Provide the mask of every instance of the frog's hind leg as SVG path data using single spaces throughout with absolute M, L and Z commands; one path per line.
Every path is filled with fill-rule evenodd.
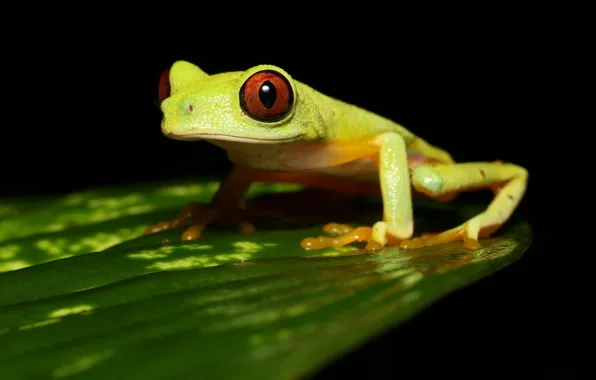
M 509 219 L 525 192 L 527 184 L 528 174 L 527 170 L 519 166 L 511 164 L 504 164 L 500 162 L 480 162 L 478 163 L 444 164 L 425 164 L 415 169 L 412 174 L 412 184 L 416 190 L 432 197 L 439 198 L 453 193 L 491 188 L 495 191 L 495 197 L 485 211 L 456 227 L 442 233 L 402 241 L 399 246 L 407 248 L 415 248 L 443 243 L 452 241 L 463 240 L 465 247 L 475 249 L 480 248 L 479 237 L 488 237 Z

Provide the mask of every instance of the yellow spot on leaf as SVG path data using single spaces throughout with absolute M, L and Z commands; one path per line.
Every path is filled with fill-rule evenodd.
M 135 253 L 127 255 L 127 257 L 135 259 L 145 259 L 149 260 L 168 257 L 168 255 L 163 253 L 151 252 L 141 252 L 139 253 Z
M 21 247 L 13 244 L 9 244 L 11 245 L 1 246 L 0 249 L 0 259 L 4 260 L 13 258 L 16 254 L 20 251 Z
M 43 239 L 36 242 L 35 245 L 37 248 L 43 251 L 52 256 L 59 256 L 65 253 L 65 250 L 68 243 L 68 240 L 64 238 L 52 239 L 54 240 L 47 239 Z
M 72 244 L 68 239 L 64 238 L 43 239 L 36 242 L 35 246 L 49 255 L 62 258 L 70 256 L 77 253 L 86 252 L 101 251 L 112 246 L 137 237 L 142 233 L 144 227 L 140 226 L 135 228 L 124 228 L 112 233 L 108 233 L 100 232 L 92 236 L 85 237 L 78 240 Z
M 277 338 L 282 340 L 290 338 L 293 334 L 293 333 L 291 330 L 287 329 L 281 329 L 277 334 Z
M 198 250 L 212 249 L 214 247 L 211 245 L 192 245 L 192 249 L 195 250 L 195 249 Z
M 14 261 L 3 262 L 5 263 L 0 263 L 0 272 L 4 272 L 8 271 L 17 270 L 23 268 L 28 267 L 30 264 L 25 261 L 21 260 L 12 260 Z
M 189 257 L 181 259 L 169 261 L 158 261 L 148 266 L 147 269 L 152 270 L 156 269 L 159 270 L 174 270 L 209 267 L 215 266 L 235 261 L 249 260 L 252 257 L 248 254 L 235 253 L 231 254 L 224 254 L 213 256 L 205 255 Z M 166 248 L 173 248 L 171 247 L 163 247 Z M 162 251 L 163 249 L 158 250 Z
M 73 194 L 67 195 L 67 196 L 63 198 L 63 201 L 64 205 L 71 206 L 75 206 L 79 205 L 83 203 L 89 198 L 90 198 L 96 194 L 86 193 L 75 193 Z
M 413 291 L 404 295 L 402 299 L 404 301 L 402 302 L 408 303 L 416 301 L 422 296 L 421 291 Z
M 92 213 L 89 214 L 88 221 L 91 222 L 97 222 L 106 220 L 113 219 L 120 217 L 123 213 L 121 211 L 115 210 L 107 210 L 103 208 L 101 208 Z
M 147 204 L 143 205 L 138 205 L 129 207 L 125 210 L 127 215 L 131 215 L 143 213 L 151 211 L 155 209 L 155 207 L 151 205 Z
M 94 308 L 90 305 L 86 305 L 82 305 L 74 306 L 74 307 L 58 309 L 50 313 L 49 316 L 51 318 L 58 318 L 70 315 L 89 312 Z
M 46 228 L 48 232 L 57 232 L 62 230 L 66 228 L 65 224 L 61 223 L 57 224 L 52 224 L 50 225 Z
M 142 228 L 137 228 L 135 229 L 122 229 L 115 233 L 99 233 L 93 236 L 84 238 L 79 241 L 79 243 L 85 246 L 89 249 L 95 251 L 100 251 L 112 246 L 133 238 L 138 237 L 142 230 Z
M 261 244 L 249 241 L 239 241 L 241 242 L 237 242 L 233 243 L 233 246 L 239 251 L 243 253 L 255 253 L 260 251 L 263 250 L 263 246 Z
M 77 374 L 89 369 L 103 361 L 104 361 L 113 356 L 114 352 L 113 350 L 107 350 L 94 354 L 88 355 L 81 357 L 72 363 L 61 367 L 59 367 L 53 370 L 52 374 L 55 379 L 57 379 Z
M 121 209 L 127 206 L 132 205 L 136 203 L 140 203 L 143 199 L 142 194 L 138 193 L 134 193 L 126 196 L 120 197 L 95 198 L 88 201 L 88 206 L 91 208 L 100 208 L 104 209 L 108 208 L 113 209 Z
M 249 254 L 243 253 L 238 253 L 234 254 L 223 254 L 214 256 L 214 259 L 219 261 L 221 262 L 234 261 L 238 261 L 242 262 L 248 260 L 249 260 L 253 257 Z
M 163 261 L 157 262 L 147 267 L 148 269 L 169 270 L 187 269 L 199 267 L 205 267 L 218 265 L 214 263 L 212 259 L 205 257 L 188 257 L 190 258 L 181 259 L 167 262 Z
M 53 318 L 55 319 L 50 319 L 38 322 L 31 324 L 21 326 L 17 329 L 22 330 L 29 330 L 35 328 L 46 326 L 60 321 L 60 318 Z
M 168 186 L 160 189 L 158 192 L 159 195 L 176 196 L 185 197 L 198 195 L 202 193 L 206 185 L 193 184 L 191 185 L 186 185 Z
M 296 305 L 287 309 L 286 312 L 288 316 L 297 316 L 302 314 L 306 312 L 308 309 L 306 306 L 302 305 Z
M 255 346 L 260 345 L 262 344 L 264 340 L 262 336 L 260 335 L 253 335 L 249 337 L 249 344 Z

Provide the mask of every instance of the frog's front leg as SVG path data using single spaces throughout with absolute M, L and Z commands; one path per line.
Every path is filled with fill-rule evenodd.
M 146 228 L 145 234 L 151 234 L 170 229 L 181 227 L 190 219 L 193 223 L 182 234 L 182 240 L 196 240 L 200 238 L 205 227 L 213 222 L 218 221 L 234 225 L 242 232 L 250 232 L 254 231 L 254 227 L 244 217 L 243 212 L 238 206 L 244 195 L 255 178 L 254 172 L 250 169 L 236 166 L 228 176 L 222 183 L 210 204 L 204 204 L 197 202 L 190 202 L 186 206 L 174 219 L 157 223 Z
M 320 249 L 328 247 L 341 247 L 357 241 L 362 242 L 368 242 L 366 249 L 378 249 L 388 244 L 393 245 L 411 237 L 413 232 L 413 219 L 411 190 L 406 143 L 400 134 L 388 132 L 369 140 L 353 142 L 346 142 L 336 143 L 338 147 L 354 158 L 354 152 L 362 151 L 362 157 L 368 157 L 376 160 L 379 168 L 379 179 L 383 203 L 383 220 L 376 223 L 371 227 L 363 226 L 353 229 L 333 223 L 328 224 L 325 228 L 325 232 L 340 233 L 340 237 L 326 237 L 308 238 L 302 241 L 302 247 L 309 249 Z M 370 157 L 371 146 L 378 154 Z
M 474 249 L 481 248 L 478 237 L 486 237 L 494 232 L 509 219 L 525 192 L 528 175 L 527 170 L 519 166 L 511 164 L 482 162 L 478 163 L 444 164 L 424 164 L 414 170 L 412 174 L 412 183 L 417 190 L 432 197 L 440 197 L 459 192 L 491 188 L 497 193 L 493 200 L 485 211 L 453 229 L 435 235 L 402 241 L 399 246 L 409 248 L 415 248 L 459 240 L 463 240 L 466 247 Z

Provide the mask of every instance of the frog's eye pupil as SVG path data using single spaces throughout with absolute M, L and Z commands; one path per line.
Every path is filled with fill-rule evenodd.
M 265 107 L 268 109 L 272 108 L 275 103 L 276 99 L 276 91 L 275 86 L 271 82 L 267 80 L 262 85 L 259 92 L 259 98 Z
M 294 96 L 293 89 L 287 78 L 282 74 L 272 70 L 264 70 L 253 74 L 245 81 L 240 91 L 240 103 L 243 111 L 250 117 L 257 120 L 267 122 L 272 122 L 280 120 L 289 114 L 292 109 L 294 102 Z

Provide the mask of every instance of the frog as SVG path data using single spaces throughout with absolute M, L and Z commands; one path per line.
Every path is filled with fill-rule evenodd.
M 261 64 L 242 70 L 208 74 L 196 64 L 186 60 L 177 60 L 162 72 L 158 85 L 158 103 L 161 113 L 161 131 L 167 138 L 184 141 L 205 141 L 225 150 L 232 167 L 209 203 L 190 202 L 172 219 L 158 222 L 147 227 L 145 234 L 153 234 L 165 230 L 184 227 L 180 238 L 185 241 L 199 240 L 209 225 L 218 222 L 228 223 L 243 233 L 254 232 L 255 228 L 240 205 L 250 186 L 257 182 L 282 182 L 351 194 L 378 195 L 382 205 L 382 214 L 375 223 L 352 226 L 331 221 L 323 226 L 323 233 L 303 239 L 299 244 L 306 250 L 343 247 L 357 243 L 366 243 L 365 249 L 374 251 L 390 246 L 412 249 L 459 241 L 468 249 L 483 248 L 481 240 L 495 233 L 510 219 L 526 191 L 529 170 L 517 164 L 500 160 L 465 162 L 456 162 L 450 153 L 383 115 L 323 93 L 294 78 L 283 68 L 270 64 Z M 451 201 L 465 191 L 492 190 L 493 198 L 483 211 L 455 226 L 438 233 L 414 235 L 413 199 L 418 195 L 444 202 Z

